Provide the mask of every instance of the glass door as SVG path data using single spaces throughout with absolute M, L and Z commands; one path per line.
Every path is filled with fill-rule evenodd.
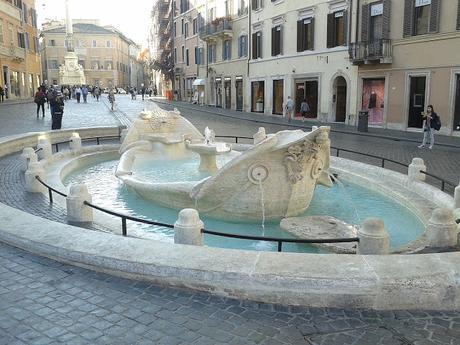
M 409 110 L 408 127 L 422 128 L 423 123 L 423 119 L 421 114 L 424 110 L 425 106 L 426 76 L 419 76 L 417 77 L 410 77 L 410 83 L 409 106 Z

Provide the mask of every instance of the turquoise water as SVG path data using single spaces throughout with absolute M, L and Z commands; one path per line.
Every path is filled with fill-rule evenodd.
M 330 215 L 351 224 L 361 224 L 367 217 L 377 217 L 383 220 L 391 238 L 391 246 L 396 247 L 406 244 L 422 234 L 424 227 L 418 217 L 403 206 L 387 197 L 358 185 L 347 183 L 339 183 L 330 188 L 318 186 L 315 191 L 314 196 L 309 208 L 303 215 Z M 153 204 L 143 199 L 134 192 L 128 190 L 113 174 L 118 162 L 117 160 L 105 162 L 76 171 L 64 181 L 65 186 L 71 183 L 86 183 L 92 196 L 94 204 L 125 214 L 161 222 L 173 224 L 177 218 L 178 211 Z M 239 234 L 292 238 L 292 236 L 280 229 L 279 222 L 266 223 L 264 230 L 260 223 L 248 222 L 244 223 L 218 220 L 201 216 L 206 229 Z M 252 241 L 224 238 L 205 234 L 205 244 L 217 247 L 277 251 L 277 244 L 263 241 Z M 161 239 L 171 242 L 174 235 L 172 229 L 152 226 L 129 222 L 129 226 L 155 233 Z M 304 252 L 321 252 L 317 248 L 305 245 L 289 244 L 283 244 L 283 251 Z

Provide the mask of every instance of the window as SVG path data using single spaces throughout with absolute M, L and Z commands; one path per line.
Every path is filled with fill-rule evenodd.
M 184 19 L 181 19 L 181 34 L 183 35 L 185 30 L 184 27 Z
M 346 11 L 339 11 L 332 13 L 328 14 L 327 39 L 327 47 L 330 48 L 338 46 L 346 45 L 347 20 L 347 15 Z
M 272 56 L 276 56 L 282 54 L 282 29 L 281 25 L 279 25 L 272 28 Z
M 56 43 L 54 39 L 50 39 L 52 40 L 49 40 L 49 46 L 56 46 Z
M 262 58 L 262 32 L 259 31 L 259 32 L 254 33 L 252 36 L 252 59 L 255 59 Z
M 238 0 L 238 16 L 242 16 L 247 14 L 248 12 L 248 8 L 247 1 L 249 0 Z
M 78 60 L 78 64 L 82 66 L 83 69 L 85 69 L 85 60 Z
M 107 48 L 111 48 L 112 46 L 111 41 L 106 41 L 106 46 Z
M 0 19 L 0 44 L 4 44 L 3 31 L 3 21 L 4 20 Z
M 25 43 L 25 44 L 24 48 L 29 50 L 30 48 L 30 43 L 29 34 L 28 32 L 24 33 Z
M 21 20 L 25 23 L 28 23 L 28 9 L 25 3 L 23 3 L 22 8 L 21 16 Z
M 92 47 L 97 47 L 97 41 L 96 40 L 92 40 Z
M 39 53 L 39 49 L 40 45 L 39 46 L 39 41 L 38 37 L 34 37 L 34 52 L 38 54 Z
M 50 69 L 58 69 L 59 67 L 58 60 L 50 60 L 49 67 L 50 65 Z
M 308 50 L 314 50 L 314 18 L 308 18 L 297 21 L 297 52 L 300 52 Z
M 184 26 L 184 30 L 185 38 L 189 37 L 188 36 L 188 23 L 185 23 Z
M 19 33 L 19 32 L 17 33 L 18 39 L 18 47 L 25 48 L 26 46 L 25 38 L 25 34 L 23 33 Z
M 107 70 L 111 70 L 113 69 L 113 65 L 112 61 L 105 61 L 105 69 Z
M 174 48 L 174 61 L 176 64 L 178 60 L 177 59 L 177 48 Z
M 208 63 L 215 63 L 216 61 L 216 45 L 214 44 L 210 44 L 208 47 Z
M 186 52 L 186 66 L 189 66 L 189 50 L 187 47 Z
M 177 37 L 177 22 L 174 22 L 173 29 L 174 38 L 175 37 Z
M 238 42 L 238 58 L 247 57 L 247 48 L 248 50 L 247 43 L 247 36 L 245 35 L 243 35 L 239 37 Z
M 197 18 L 194 18 L 192 22 L 192 29 L 193 35 L 197 34 Z
M 383 36 L 383 3 L 379 3 L 381 4 L 376 4 L 371 6 L 370 29 L 370 42 L 378 42 Z
M 181 48 L 181 54 L 182 60 L 180 61 L 184 62 L 185 60 L 185 48 L 183 45 Z
M 426 1 L 417 1 L 415 6 L 415 10 L 414 27 L 415 31 L 414 34 L 417 35 L 427 34 L 429 31 L 429 26 L 431 11 L 431 0 L 429 3 Z
M 258 10 L 262 8 L 263 6 L 263 0 L 252 0 L 252 9 L 254 10 Z
M 203 52 L 204 52 L 202 47 L 198 48 L 197 46 L 195 49 L 195 63 L 198 65 L 203 65 L 204 63 Z
M 216 19 L 216 9 L 214 8 L 210 8 L 208 11 L 208 21 L 211 22 L 215 19 Z
M 180 0 L 180 13 L 183 13 L 189 10 L 189 0 Z
M 231 2 L 228 0 L 224 0 L 225 17 L 231 16 L 232 12 L 231 14 Z
M 231 60 L 231 47 L 232 41 L 230 40 L 225 40 L 223 43 L 223 49 L 222 56 L 222 60 Z
M 99 68 L 99 62 L 100 61 L 95 60 L 91 61 L 91 66 L 93 70 L 98 70 Z

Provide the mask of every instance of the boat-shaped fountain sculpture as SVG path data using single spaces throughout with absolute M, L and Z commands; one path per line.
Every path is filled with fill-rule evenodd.
M 144 198 L 175 209 L 191 207 L 206 215 L 217 218 L 232 219 L 277 219 L 298 215 L 307 209 L 312 198 L 316 184 L 332 185 L 329 175 L 330 152 L 329 127 L 320 127 L 308 132 L 300 130 L 287 130 L 267 135 L 262 131 L 256 134 L 255 144 L 246 150 L 235 153 L 229 144 L 215 141 L 213 133 L 207 128 L 204 136 L 176 110 L 166 111 L 157 107 L 153 110 L 142 112 L 129 130 L 122 143 L 120 151 L 122 155 L 116 173 L 118 178 Z M 197 161 L 196 168 L 209 175 L 196 181 L 151 182 L 144 179 L 135 171 L 136 160 L 141 160 L 146 158 L 159 165 L 172 160 L 179 163 L 185 158 L 193 158 Z M 219 168 L 216 163 L 216 156 L 228 154 L 233 151 L 233 157 Z

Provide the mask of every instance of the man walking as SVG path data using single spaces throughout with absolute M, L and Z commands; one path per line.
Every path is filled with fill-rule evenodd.
M 4 90 L 0 85 L 0 102 L 4 102 Z
M 291 120 L 294 108 L 294 103 L 290 96 L 288 96 L 288 97 L 285 108 L 286 108 L 286 116 L 288 120 L 288 122 L 291 122 Z
M 84 85 L 81 90 L 82 92 L 83 99 L 84 103 L 87 103 L 88 87 L 87 89 L 86 85 Z

